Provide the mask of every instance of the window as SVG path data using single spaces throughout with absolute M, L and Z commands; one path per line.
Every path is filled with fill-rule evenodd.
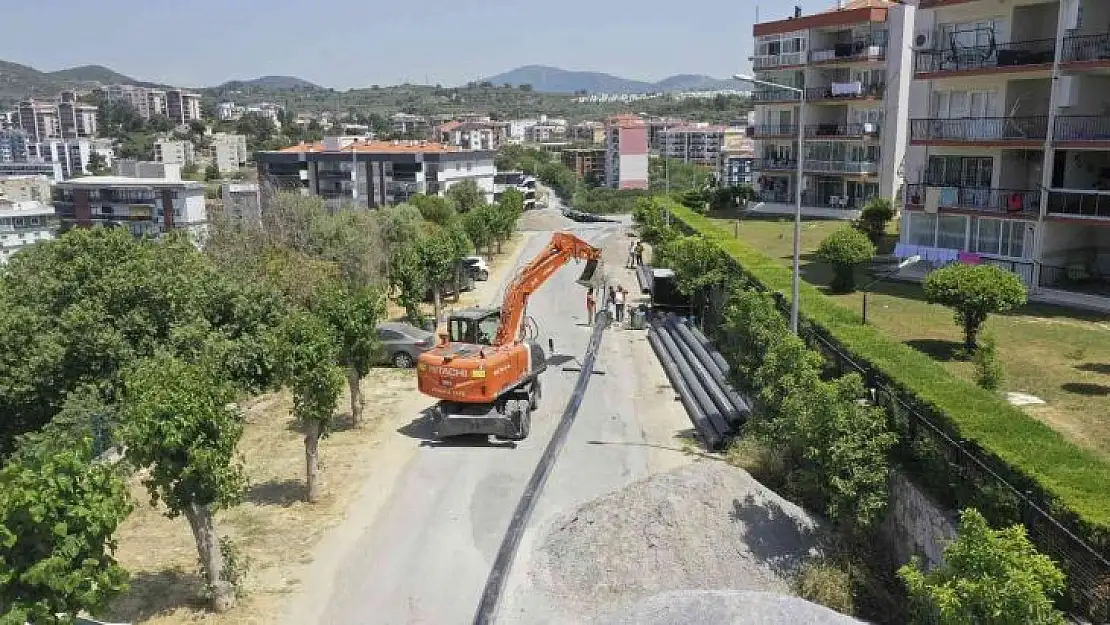
M 940 248 L 964 250 L 967 249 L 967 225 L 968 217 L 961 215 L 939 215 L 937 222 L 937 238 L 936 247 Z
M 917 212 L 913 212 L 906 215 L 909 219 L 909 231 L 908 242 L 912 245 L 934 247 L 936 242 L 935 232 L 937 221 L 937 215 Z
M 1028 224 L 1024 221 L 989 218 L 979 218 L 977 226 L 977 235 L 975 239 L 975 252 L 985 254 L 1016 258 L 1023 258 L 1025 250 L 1025 235 Z
M 932 100 L 932 114 L 935 118 L 946 119 L 973 118 L 993 117 L 998 115 L 997 103 L 999 98 L 996 90 L 979 90 L 973 91 L 955 90 L 953 91 L 940 91 L 934 92 Z
M 951 186 L 989 188 L 992 184 L 993 168 L 993 157 L 930 156 L 925 179 L 926 183 L 935 186 Z
M 396 341 L 403 340 L 404 336 L 397 332 L 391 330 L 385 329 L 377 329 L 378 336 L 381 341 Z

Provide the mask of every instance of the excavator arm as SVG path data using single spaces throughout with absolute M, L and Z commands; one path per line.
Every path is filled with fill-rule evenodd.
M 597 286 L 596 279 L 599 273 L 598 265 L 601 259 L 601 250 L 588 244 L 573 234 L 557 231 L 542 252 L 518 273 L 506 292 L 500 315 L 500 322 L 497 334 L 493 341 L 493 346 L 501 346 L 511 344 L 519 340 L 528 300 L 531 295 L 548 280 L 551 276 L 572 259 L 583 260 L 588 262 L 577 283 L 587 286 Z

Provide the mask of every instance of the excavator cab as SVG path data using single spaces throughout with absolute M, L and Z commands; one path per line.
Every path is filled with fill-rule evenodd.
M 491 345 L 496 334 L 500 321 L 500 309 L 493 309 L 474 308 L 459 311 L 448 318 L 447 325 L 448 340 L 452 343 L 460 343 L 476 345 Z

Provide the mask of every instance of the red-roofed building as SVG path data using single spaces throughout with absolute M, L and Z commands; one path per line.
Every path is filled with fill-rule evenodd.
M 606 123 L 606 185 L 613 188 L 624 189 L 645 189 L 649 188 L 648 165 L 649 155 L 648 128 L 645 122 L 637 116 L 625 114 L 609 118 Z

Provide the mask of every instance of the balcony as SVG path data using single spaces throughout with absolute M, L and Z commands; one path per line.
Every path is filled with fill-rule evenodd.
M 810 64 L 830 65 L 834 64 L 886 60 L 886 46 L 870 45 L 866 42 L 856 42 L 851 44 L 840 44 L 831 49 L 810 51 Z
M 761 125 L 753 126 L 752 137 L 757 139 L 764 138 L 796 138 L 798 134 L 798 126 L 794 124 L 780 124 L 776 125 Z
M 806 159 L 803 164 L 805 171 L 817 173 L 854 174 L 873 175 L 878 173 L 879 166 L 878 162 L 870 161 L 840 161 L 818 160 Z
M 1093 191 L 1050 191 L 1049 196 L 1047 213 L 1050 215 L 1091 219 L 1110 219 L 1110 193 Z
M 753 57 L 753 69 L 757 71 L 770 70 L 784 67 L 788 67 L 804 65 L 806 60 L 805 53 L 799 52 L 793 52 L 774 55 L 758 55 Z
M 925 184 L 907 185 L 905 197 L 906 207 L 925 207 L 928 189 L 932 187 L 939 196 L 938 206 L 951 209 L 961 209 L 1003 214 L 1022 215 L 1029 217 L 1036 217 L 1040 211 L 1041 192 L 1034 190 L 1005 189 L 974 187 L 961 187 Z
M 841 210 L 857 210 L 866 203 L 866 199 L 815 193 L 803 191 L 801 200 L 803 208 L 811 208 Z M 798 200 L 794 191 L 760 191 L 757 197 L 757 201 L 762 203 L 795 205 Z
M 857 139 L 867 137 L 879 137 L 880 129 L 877 124 L 837 124 L 818 124 L 806 126 L 806 137 L 816 139 Z
M 800 92 L 787 89 L 766 89 L 753 92 L 751 98 L 752 102 L 757 103 L 766 103 L 797 102 L 800 100 Z
M 753 171 L 796 171 L 798 164 L 796 159 L 755 159 L 752 166 Z
M 1064 38 L 1061 59 L 1061 64 L 1081 63 L 1110 64 L 1110 33 L 1072 36 Z
M 1030 117 L 935 119 L 911 119 L 911 142 L 918 143 L 960 144 L 1007 143 L 1043 143 L 1047 136 L 1048 116 Z
M 1058 142 L 1078 143 L 1089 142 L 1110 142 L 1110 116 L 1059 116 L 1055 118 L 1053 136 L 1054 140 Z
M 885 93 L 885 83 L 865 84 L 857 81 L 855 82 L 833 83 L 828 86 L 807 88 L 805 93 L 807 102 L 834 102 L 858 100 L 881 99 Z
M 936 49 L 918 52 L 915 58 L 915 74 L 1003 73 L 1044 69 L 1050 69 L 1055 57 L 1055 39 L 1040 39 L 1036 40 L 994 44 L 994 46 L 977 46 Z

